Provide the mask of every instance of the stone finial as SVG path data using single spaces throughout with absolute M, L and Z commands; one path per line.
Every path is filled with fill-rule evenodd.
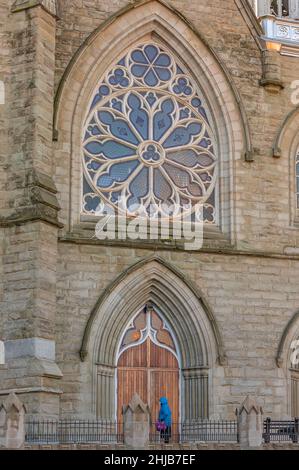
M 136 392 L 132 398 L 129 404 L 123 407 L 124 431 L 124 440 L 126 445 L 134 449 L 141 449 L 146 447 L 149 441 L 150 413 L 148 405 L 143 402 L 140 397 Z
M 10 449 L 19 449 L 23 447 L 25 439 L 25 412 L 26 412 L 24 404 L 20 400 L 14 393 L 11 393 L 0 407 L 0 447 L 4 447 Z
M 133 413 L 147 413 L 148 407 L 141 399 L 139 395 L 136 393 L 135 392 L 130 402 L 127 406 L 127 410 L 129 407 L 130 409 Z
M 257 414 L 262 413 L 261 408 L 257 403 L 257 401 L 255 397 L 253 397 L 247 396 L 240 408 L 239 413 L 242 413 L 243 411 L 243 410 L 247 412 L 247 414 L 254 412 Z
M 27 9 L 40 5 L 46 10 L 54 16 L 58 16 L 57 0 L 16 0 L 13 4 L 11 11 L 14 13 L 23 10 Z
M 259 405 L 257 401 L 256 397 L 247 396 L 245 400 L 237 411 L 238 424 L 239 436 L 239 442 L 242 449 L 251 448 L 255 448 L 261 446 L 262 442 L 263 428 L 263 410 Z

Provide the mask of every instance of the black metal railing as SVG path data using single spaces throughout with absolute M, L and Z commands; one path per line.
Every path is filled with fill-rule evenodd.
M 237 421 L 213 421 L 203 420 L 201 421 L 193 421 L 181 423 L 173 423 L 169 432 L 159 431 L 156 430 L 156 425 L 151 425 L 150 440 L 152 442 L 159 443 L 168 442 L 172 443 L 185 442 L 238 442 L 238 426 Z
M 114 422 L 101 420 L 30 420 L 25 423 L 25 439 L 26 443 L 35 444 L 77 444 L 100 443 L 114 443 L 123 442 L 123 424 Z
M 276 442 L 287 442 L 299 443 L 299 418 L 295 418 L 294 420 L 284 421 L 275 421 L 268 418 L 264 422 L 264 427 L 263 438 L 265 443 Z

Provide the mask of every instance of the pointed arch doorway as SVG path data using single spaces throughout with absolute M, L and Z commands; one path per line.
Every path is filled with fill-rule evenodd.
M 144 305 L 141 298 L 147 297 L 161 317 L 170 332 L 175 345 L 175 353 L 179 363 L 180 381 L 180 389 L 179 398 L 181 403 L 179 417 L 180 422 L 208 418 L 213 407 L 213 392 L 213 368 L 219 361 L 219 367 L 227 363 L 222 340 L 217 323 L 210 308 L 196 287 L 187 282 L 183 274 L 162 258 L 155 256 L 138 261 L 113 281 L 100 298 L 95 307 L 86 326 L 80 354 L 82 361 L 86 361 L 86 366 L 93 372 L 89 376 L 92 381 L 86 381 L 86 391 L 91 387 L 91 410 L 98 419 L 114 421 L 118 415 L 118 405 L 117 368 L 121 354 L 131 344 L 126 344 L 125 336 L 135 311 L 140 313 Z M 135 344 L 139 340 L 136 335 Z
M 159 312 L 151 306 L 147 306 L 136 315 L 124 332 L 119 349 L 117 365 L 117 421 L 122 423 L 122 406 L 129 403 L 134 393 L 138 393 L 143 401 L 149 405 L 152 423 L 156 422 L 159 411 L 159 399 L 163 396 L 167 397 L 172 413 L 172 423 L 178 423 L 180 418 L 180 363 L 178 349 L 173 334 Z

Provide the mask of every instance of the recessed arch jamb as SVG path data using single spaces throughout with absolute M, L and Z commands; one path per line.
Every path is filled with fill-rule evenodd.
M 277 351 L 276 360 L 277 367 L 282 368 L 284 364 L 286 357 L 286 348 L 292 337 L 296 332 L 296 328 L 299 332 L 299 310 L 298 310 L 289 321 L 286 327 L 285 328 L 281 338 L 279 344 Z
M 244 151 L 244 157 L 246 161 L 253 161 L 253 149 L 249 122 L 246 113 L 240 94 L 228 69 L 198 30 L 192 24 L 184 15 L 163 0 L 138 0 L 138 1 L 128 5 L 120 10 L 109 18 L 104 22 L 90 34 L 76 52 L 70 61 L 59 83 L 54 100 L 53 125 L 53 139 L 58 141 L 58 120 L 60 105 L 62 101 L 63 92 L 68 80 L 71 76 L 72 72 L 80 58 L 98 35 L 115 22 L 119 18 L 134 9 L 150 3 L 156 3 L 160 4 L 169 10 L 188 26 L 189 29 L 193 32 L 209 51 L 212 55 L 221 69 L 231 90 L 240 114 L 241 121 L 245 146 Z M 149 14 L 149 21 L 153 21 L 153 16 Z
M 128 276 L 136 272 L 143 267 L 152 262 L 156 262 L 165 267 L 181 281 L 182 281 L 199 302 L 205 314 L 211 329 L 214 339 L 218 361 L 220 365 L 226 365 L 226 358 L 222 338 L 216 321 L 212 311 L 198 287 L 194 285 L 192 281 L 187 280 L 183 273 L 162 258 L 155 256 L 151 256 L 141 260 L 132 265 L 124 271 L 115 279 L 110 284 L 101 295 L 93 308 L 85 328 L 80 351 L 80 355 L 82 362 L 86 360 L 88 353 L 91 333 L 94 324 L 103 304 L 118 285 Z

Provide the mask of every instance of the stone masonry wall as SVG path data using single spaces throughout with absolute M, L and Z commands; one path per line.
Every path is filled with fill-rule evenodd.
M 280 417 L 287 416 L 287 386 L 284 370 L 277 368 L 275 360 L 278 345 L 283 329 L 299 304 L 299 294 L 297 284 L 299 269 L 299 261 L 258 257 L 205 254 L 173 253 L 163 252 L 159 254 L 179 269 L 199 287 L 211 306 L 222 335 L 228 360 L 228 366 L 215 368 L 213 388 L 213 407 L 210 412 L 216 417 L 233 419 L 235 410 L 246 394 L 256 394 L 261 400 L 265 415 Z M 137 260 L 150 254 L 147 250 L 131 250 L 119 247 L 79 246 L 64 243 L 59 245 L 60 253 L 57 299 L 57 361 L 64 375 L 61 408 L 64 413 L 75 413 L 80 410 L 87 415 L 90 411 L 90 393 L 84 394 L 84 384 L 90 379 L 88 366 L 79 362 L 78 357 L 85 326 L 91 311 L 101 293 L 118 274 Z
M 228 359 L 227 367 L 216 369 L 214 376 L 214 415 L 220 417 L 233 417 L 235 408 L 247 393 L 256 393 L 262 400 L 265 413 L 277 416 L 287 415 L 288 388 L 284 370 L 276 368 L 275 357 L 278 343 L 284 328 L 298 307 L 299 297 L 296 281 L 299 265 L 297 259 L 268 257 L 208 254 L 171 253 L 161 251 L 161 255 L 171 262 L 198 285 L 211 305 L 222 334 Z M 289 178 L 289 155 L 283 155 L 281 159 L 272 159 L 272 145 L 282 122 L 293 107 L 290 100 L 291 84 L 299 75 L 298 59 L 280 56 L 285 88 L 277 95 L 272 95 L 259 85 L 262 71 L 261 54 L 234 1 L 220 2 L 186 1 L 178 0 L 169 2 L 190 21 L 215 51 L 229 72 L 242 98 L 250 126 L 255 162 L 247 163 L 242 160 L 234 162 L 235 229 L 238 249 L 245 250 L 282 253 L 287 246 L 298 247 L 299 231 L 290 226 Z M 84 329 L 91 310 L 102 292 L 117 275 L 137 260 L 150 254 L 151 250 L 98 246 L 63 244 L 59 246 L 60 254 L 57 299 L 58 303 L 57 326 L 58 361 L 64 375 L 63 384 L 62 411 L 66 413 L 89 412 L 89 403 L 81 391 L 91 371 L 77 361 Z M 57 85 L 67 64 L 77 49 L 94 29 L 130 2 L 90 2 L 79 0 L 72 5 L 64 1 L 57 30 L 56 63 L 56 83 Z M 64 175 L 58 172 L 57 184 L 61 189 Z M 64 188 L 61 195 L 64 204 L 68 201 Z
M 228 361 L 226 366 L 212 369 L 212 398 L 211 415 L 217 418 L 233 418 L 235 409 L 248 393 L 256 393 L 261 400 L 265 415 L 281 418 L 289 415 L 288 400 L 288 383 L 285 370 L 277 368 L 275 358 L 279 341 L 285 327 L 299 307 L 298 277 L 299 273 L 299 231 L 290 219 L 290 154 L 285 154 L 279 159 L 272 159 L 272 145 L 281 125 L 294 106 L 290 100 L 291 82 L 299 78 L 299 59 L 281 56 L 282 78 L 285 88 L 275 96 L 259 85 L 262 72 L 261 53 L 239 9 L 240 1 L 226 0 L 224 9 L 221 0 L 177 0 L 168 2 L 185 16 L 217 54 L 228 72 L 242 99 L 250 127 L 254 153 L 254 162 L 234 161 L 232 171 L 233 227 L 236 243 L 228 253 L 201 252 L 197 253 L 162 250 L 158 253 L 176 267 L 199 287 L 211 306 L 222 336 Z M 88 415 L 91 411 L 91 389 L 86 395 L 86 385 L 91 383 L 89 364 L 80 362 L 79 353 L 84 330 L 91 311 L 99 297 L 116 277 L 132 264 L 156 251 L 138 246 L 134 248 L 87 243 L 57 242 L 57 228 L 37 222 L 19 226 L 0 228 L 0 254 L 2 258 L 0 265 L 0 335 L 10 340 L 34 336 L 56 340 L 56 361 L 64 374 L 59 386 L 63 392 L 60 411 L 62 415 Z M 40 7 L 19 13 L 14 17 L 8 13 L 8 3 L 0 0 L 1 44 L 12 58 L 13 67 L 10 72 L 8 58 L 0 62 L 0 72 L 9 73 L 13 99 L 9 117 L 0 113 L 0 124 L 6 121 L 9 137 L 1 133 L 0 165 L 7 173 L 0 171 L 0 209 L 3 216 L 26 201 L 24 190 L 26 171 L 33 167 L 53 177 L 58 189 L 58 199 L 62 209 L 60 237 L 65 237 L 69 232 L 68 207 L 70 189 L 66 183 L 67 177 L 59 163 L 70 150 L 70 143 L 60 136 L 52 154 L 52 126 L 53 82 L 56 89 L 70 60 L 92 31 L 131 2 L 123 0 L 64 0 L 60 2 L 60 17 L 56 24 L 56 44 L 51 32 L 54 24 Z M 24 387 L 22 378 L 7 374 L 0 388 Z M 48 372 L 43 380 L 34 380 L 30 385 L 49 385 Z M 284 254 L 288 246 L 298 251 L 293 257 Z M 1 20 L 6 14 L 10 41 Z M 34 42 L 41 32 L 43 43 Z M 7 153 L 11 160 L 6 168 Z M 52 54 L 55 49 L 55 70 Z

